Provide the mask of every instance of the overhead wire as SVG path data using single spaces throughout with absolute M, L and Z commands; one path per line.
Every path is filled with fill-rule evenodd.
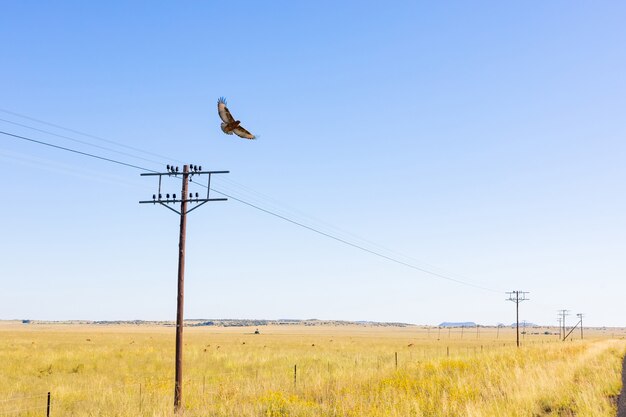
M 213 189 L 216 193 L 232 199 L 256 209 L 281 219 L 311 231 L 371 254 L 396 263 L 440 278 L 479 289 L 501 293 L 502 292 L 475 284 L 459 280 L 424 268 L 418 267 L 375 251 L 324 232 L 271 211 L 224 193 Z
M 313 223 L 317 223 L 319 229 L 321 225 L 324 228 L 332 230 L 336 234 L 342 235 L 345 239 L 350 238 L 357 240 L 368 246 L 372 246 L 386 253 L 395 255 L 404 259 L 427 266 L 428 268 L 438 270 L 440 273 L 450 275 L 457 275 L 431 264 L 426 263 L 424 261 L 389 248 L 338 227 L 317 218 L 294 208 L 290 208 L 286 210 L 279 206 L 285 204 L 271 197 L 268 197 L 263 194 L 250 189 L 253 193 L 260 195 L 265 201 L 269 200 L 269 204 L 276 206 L 278 204 L 278 211 L 285 212 L 290 210 L 298 215 L 308 220 Z M 472 280 L 463 277 L 463 279 L 470 281 Z M 217 177 L 220 179 L 224 179 L 224 177 Z M 245 188 L 250 188 L 248 187 L 242 186 Z M 230 197 L 234 199 L 231 195 Z
M 24 136 L 18 135 L 3 131 L 0 131 L 0 133 L 9 136 L 19 139 L 35 143 L 46 146 L 89 157 L 125 166 L 156 173 L 156 171 L 135 165 L 105 157 L 99 156 L 94 154 L 73 149 L 30 138 Z
M 4 109 L 0 109 L 0 112 L 50 126 L 87 137 L 140 152 L 157 156 L 167 162 L 158 162 L 152 159 L 145 158 L 73 138 L 43 129 L 37 128 L 9 120 L 0 118 L 0 121 L 54 136 L 119 154 L 157 164 L 172 162 L 185 163 L 182 161 L 168 158 L 136 147 L 128 146 L 118 142 L 98 136 L 80 131 L 9 110 Z M 254 198 L 262 200 L 266 204 L 272 205 L 274 209 L 280 211 L 286 216 L 295 214 L 300 217 L 303 217 L 318 225 L 332 230 L 336 233 L 353 238 L 382 250 L 413 261 L 425 264 L 425 262 L 400 253 L 368 240 L 323 221 L 292 207 L 290 207 L 286 204 L 244 185 L 225 177 L 219 177 L 216 182 L 227 182 L 229 186 L 242 189 L 244 193 L 254 194 Z M 433 265 L 428 265 L 430 268 L 439 269 Z
M 288 217 L 245 200 L 211 187 L 212 191 L 255 209 L 305 229 L 352 247 L 403 266 L 452 282 L 471 287 L 487 291 L 501 293 L 501 291 L 467 281 L 454 278 L 446 274 L 439 273 L 426 268 L 423 268 L 373 250 L 326 232 L 292 219 Z M 92 158 L 105 161 L 132 168 L 150 172 L 157 173 L 157 171 L 140 166 L 82 151 L 23 136 L 0 130 L 0 134 L 37 144 Z M 0 109 L 0 111 L 7 111 Z M 201 184 L 201 186 L 208 187 Z
M 45 133 L 50 135 L 65 139 L 78 143 L 115 153 L 133 158 L 142 160 L 147 162 L 151 162 L 160 165 L 162 163 L 151 159 L 145 158 L 109 148 L 70 137 L 65 135 L 61 135 L 44 129 L 41 129 L 30 126 L 2 118 L 0 118 L 0 121 L 11 124 L 21 127 L 36 131 L 41 133 Z
M 132 155 L 126 152 L 122 152 L 109 148 L 55 133 L 48 130 L 37 128 L 5 119 L 0 118 L 0 121 L 54 136 L 101 149 L 159 164 L 163 164 L 175 162 L 184 163 L 183 161 L 169 158 L 135 147 L 130 147 L 113 140 L 108 139 L 87 133 L 29 116 L 4 109 L 0 109 L 0 111 L 5 113 L 66 131 L 111 144 L 128 148 L 148 154 L 156 155 L 164 161 L 158 162 L 150 159 Z M 289 208 L 285 210 L 284 203 L 230 179 L 226 177 L 216 178 L 216 183 L 226 182 L 228 188 L 233 187 L 242 189 L 244 194 L 247 193 L 254 195 L 253 199 L 260 200 L 265 204 L 273 206 L 273 209 L 282 212 L 283 215 L 296 215 L 300 217 L 304 217 L 313 222 L 319 225 L 321 224 L 342 234 L 347 233 L 300 211 Z M 365 240 L 352 235 L 361 241 Z M 239 191 L 232 190 L 232 192 L 239 193 Z
M 436 269 L 443 273 L 449 274 L 449 272 L 420 260 L 385 247 L 369 240 L 363 238 L 355 234 L 344 230 L 301 211 L 249 187 L 232 180 L 227 177 L 218 177 L 216 183 L 226 182 L 228 186 L 242 189 L 244 193 L 253 194 L 253 199 L 260 200 L 267 205 L 271 205 L 275 211 L 279 211 L 285 216 L 298 217 L 307 219 L 310 223 L 316 223 L 318 228 L 324 228 L 329 229 L 335 233 L 355 239 L 363 243 L 377 248 L 383 251 L 427 266 L 432 269 Z M 136 147 L 128 146 L 118 142 L 87 133 L 12 111 L 4 109 L 0 109 L 1 112 L 60 129 L 87 137 L 92 138 L 111 144 L 131 149 L 148 154 L 157 156 L 166 162 L 158 162 L 152 159 L 145 158 L 91 143 L 55 133 L 48 130 L 37 128 L 12 121 L 0 118 L 1 121 L 29 129 L 44 133 L 90 146 L 139 159 L 157 164 L 162 164 L 174 162 L 185 163 L 182 161 L 168 158 Z M 240 193 L 237 191 L 231 190 L 233 192 Z
M 59 129 L 69 132 L 77 134 L 111 144 L 125 148 L 131 150 L 145 154 L 155 156 L 167 160 L 168 158 L 162 155 L 148 151 L 125 144 L 121 143 L 108 139 L 102 137 L 66 127 L 39 119 L 26 115 L 8 110 L 6 109 L 0 108 L 0 112 L 8 114 L 25 119 L 33 121 Z
M 186 162 L 176 159 L 168 158 L 162 155 L 139 148 L 123 144 L 119 142 L 88 133 L 30 116 L 19 113 L 9 110 L 0 108 L 0 112 L 32 121 L 93 139 L 129 149 L 146 154 L 155 156 L 162 159 L 161 163 L 154 160 L 133 155 L 126 152 L 122 152 L 98 145 L 93 144 L 43 129 L 33 127 L 5 119 L 0 118 L 0 121 L 26 128 L 58 137 L 71 140 L 75 142 L 139 159 L 157 164 L 165 164 L 175 162 L 183 164 Z M 229 186 L 242 189 L 244 193 L 254 194 L 254 198 L 262 200 L 267 204 L 271 204 L 274 208 L 284 212 L 282 213 L 291 211 L 292 216 L 295 213 L 308 219 L 340 232 L 345 233 L 344 231 L 321 221 L 311 216 L 296 209 L 290 207 L 285 211 L 284 207 L 286 204 L 237 182 L 225 177 L 217 178 L 217 183 L 226 182 Z M 363 238 L 356 238 L 364 241 Z

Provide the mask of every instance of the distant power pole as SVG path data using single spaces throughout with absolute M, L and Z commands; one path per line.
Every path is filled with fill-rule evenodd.
M 584 314 L 583 313 L 579 313 L 578 312 L 577 317 L 579 317 L 580 323 L 580 330 L 581 340 L 583 340 L 583 318 Z
M 176 329 L 175 380 L 174 405 L 175 412 L 180 411 L 182 404 L 182 356 L 183 352 L 184 288 L 185 252 L 186 230 L 186 216 L 190 212 L 210 201 L 225 201 L 227 198 L 209 198 L 210 191 L 211 175 L 229 173 L 229 171 L 202 171 L 202 166 L 190 165 L 184 165 L 182 173 L 178 173 L 180 168 L 167 165 L 167 173 L 142 173 L 141 176 L 159 176 L 158 192 L 152 196 L 152 200 L 140 201 L 139 204 L 159 204 L 179 214 L 180 218 L 179 249 L 177 302 Z M 208 179 L 206 198 L 200 198 L 197 192 L 188 194 L 189 177 L 207 175 Z M 182 188 L 180 198 L 177 199 L 176 194 L 165 194 L 165 199 L 161 190 L 163 177 L 173 177 L 182 179 Z M 198 204 L 191 209 L 187 208 L 189 202 Z M 170 206 L 180 203 L 180 211 Z
M 566 324 L 565 317 L 569 315 L 570 310 L 569 310 L 561 309 L 563 310 L 558 310 L 558 311 L 561 316 L 562 335 L 562 340 L 565 340 L 566 336 L 565 336 L 567 332 L 566 328 Z
M 582 322 L 582 320 L 583 314 L 577 314 L 577 317 L 579 317 L 579 320 L 570 330 L 563 338 L 563 340 L 564 342 L 571 333 L 576 329 L 576 327 L 580 325 L 581 327 L 581 341 L 583 337 Z
M 519 337 L 519 303 L 523 301 L 530 300 L 525 297 L 528 292 L 520 291 L 513 291 L 509 292 L 505 292 L 510 296 L 506 300 L 514 302 L 516 305 L 516 342 L 518 348 L 520 346 Z
M 559 340 L 561 340 L 562 336 L 562 318 L 563 317 L 559 316 L 557 318 L 559 325 Z

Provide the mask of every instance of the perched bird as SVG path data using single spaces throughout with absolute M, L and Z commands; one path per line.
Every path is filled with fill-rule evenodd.
M 228 109 L 226 105 L 226 101 L 224 97 L 219 97 L 217 105 L 218 109 L 218 113 L 222 121 L 221 128 L 223 132 L 230 135 L 234 133 L 238 136 L 247 139 L 256 139 L 256 136 L 252 134 L 241 126 L 239 120 L 235 120 Z

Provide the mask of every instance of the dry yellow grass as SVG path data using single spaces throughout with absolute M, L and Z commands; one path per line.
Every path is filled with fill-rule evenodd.
M 613 400 L 621 388 L 621 361 L 626 345 L 624 341 L 607 334 L 588 332 L 589 341 L 558 342 L 555 336 L 526 335 L 523 348 L 515 349 L 513 332 L 509 329 L 484 329 L 459 331 L 416 328 L 328 327 L 274 326 L 261 328 L 262 335 L 253 335 L 254 328 L 186 328 L 184 402 L 187 416 L 544 416 L 615 416 Z M 24 325 L 0 324 L 0 415 L 20 410 L 19 415 L 45 415 L 45 392 L 52 391 L 52 416 L 166 416 L 172 414 L 174 329 L 166 327 L 130 326 Z M 294 365 L 297 365 L 297 378 L 294 382 Z

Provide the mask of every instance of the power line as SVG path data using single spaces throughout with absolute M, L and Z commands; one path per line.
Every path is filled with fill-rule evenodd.
M 42 129 L 37 128 L 2 118 L 0 118 L 0 121 L 18 126 L 25 128 L 54 136 L 72 141 L 78 143 L 119 154 L 133 158 L 139 159 L 147 162 L 151 162 L 157 164 L 162 164 L 160 162 L 138 156 L 125 152 L 116 150 L 103 146 L 98 145 L 84 141 L 64 135 L 59 134 Z
M 269 206 L 274 208 L 275 212 L 271 212 L 273 216 L 277 212 L 293 220 L 293 217 L 299 217 L 301 223 L 315 224 L 316 229 L 324 229 L 326 232 L 335 236 L 340 236 L 345 240 L 359 241 L 359 245 L 373 247 L 390 256 L 403 259 L 407 262 L 420 264 L 429 269 L 445 275 L 455 275 L 462 280 L 471 281 L 471 279 L 455 274 L 411 256 L 389 248 L 350 232 L 340 228 L 294 208 L 290 207 L 284 203 L 250 188 L 224 178 L 228 185 L 243 188 L 243 193 L 253 194 L 251 197 L 256 200 L 262 202 L 265 207 Z M 258 199 L 254 194 L 261 196 Z M 230 195 L 231 198 L 236 198 Z
M 330 230 L 337 234 L 343 235 L 357 240 L 364 244 L 375 247 L 389 254 L 395 255 L 426 266 L 431 269 L 439 270 L 439 274 L 450 275 L 447 271 L 410 256 L 388 248 L 337 227 L 314 217 L 297 209 L 290 207 L 284 203 L 228 178 L 222 178 L 231 186 L 241 188 L 244 193 L 253 194 L 252 198 L 254 198 L 272 206 L 279 211 L 300 217 L 317 224 L 318 228 L 322 227 Z M 30 116 L 5 109 L 0 108 L 0 112 L 32 121 L 104 142 L 129 149 L 146 154 L 156 156 L 163 160 L 160 162 L 134 155 L 91 143 L 30 126 L 4 119 L 0 119 L 1 121 L 22 127 L 73 141 L 79 143 L 157 164 L 173 162 L 170 158 L 139 148 L 127 145 L 95 135 L 46 121 Z M 174 159 L 173 161 L 183 164 L 185 162 Z
M 119 161 L 109 158 L 104 157 L 89 153 L 69 148 L 30 138 L 23 136 L 17 135 L 4 131 L 0 131 L 0 134 L 2 134 L 13 137 L 18 139 L 27 141 L 50 147 L 66 151 L 85 156 L 121 165 L 143 170 L 151 172 L 156 172 L 156 171 L 135 165 Z
M 452 282 L 486 291 L 500 293 L 500 291 L 466 281 L 461 280 L 423 268 L 419 267 L 395 258 L 367 248 L 363 246 L 333 235 L 269 210 L 211 187 L 213 191 L 253 208 L 303 228 L 339 242 L 357 249 L 403 266 Z M 156 173 L 156 171 L 143 167 L 85 152 L 39 140 L 2 131 L 0 133 L 17 139 L 26 141 L 81 155 L 149 172 Z M 199 185 L 206 187 L 200 183 Z
M 135 147 L 129 146 L 115 141 L 46 121 L 12 111 L 0 108 L 0 112 L 32 121 L 108 143 L 134 150 L 143 153 L 157 156 L 164 160 L 160 162 L 119 151 L 55 133 L 5 119 L 0 119 L 4 122 L 69 140 L 131 157 L 158 164 L 173 162 L 169 158 Z M 429 268 L 439 269 L 433 265 L 429 265 L 424 262 L 382 246 L 356 235 L 336 227 L 307 214 L 286 205 L 286 204 L 237 182 L 224 177 L 224 180 L 231 185 L 242 189 L 244 193 L 254 194 L 259 199 L 265 203 L 274 206 L 275 209 L 305 218 L 321 226 L 332 230 L 337 233 L 351 237 L 390 253 L 406 258 L 419 263 L 426 264 Z M 185 162 L 174 159 L 173 161 L 183 164 Z
M 131 150 L 150 155 L 158 157 L 167 160 L 168 158 L 164 156 L 137 148 L 108 139 L 104 138 L 77 130 L 66 127 L 39 119 L 8 110 L 0 108 L 0 112 L 1 112 L 46 125 L 80 135 L 98 140 L 104 142 L 122 147 Z
M 216 192 L 227 197 L 266 213 L 291 223 L 324 236 L 358 249 L 393 262 L 440 278 L 461 284 L 473 287 L 487 291 L 500 292 L 486 287 L 460 280 L 422 268 L 410 264 L 369 249 L 359 245 L 340 238 L 306 225 L 258 206 L 217 190 L 213 190 Z

